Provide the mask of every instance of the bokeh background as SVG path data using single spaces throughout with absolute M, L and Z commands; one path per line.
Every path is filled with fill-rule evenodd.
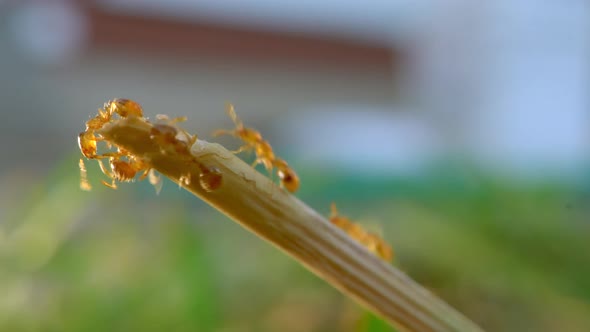
M 77 134 L 84 129 L 84 122 L 106 101 L 120 96 L 140 101 L 147 115 L 189 116 L 184 127 L 208 140 L 213 130 L 233 126 L 224 112 L 224 103 L 231 100 L 245 123 L 260 130 L 276 149 L 299 173 L 303 182 L 297 196 L 325 215 L 334 200 L 343 214 L 381 231 L 397 252 L 395 265 L 490 331 L 587 331 L 590 327 L 590 4 L 586 1 L 544 1 L 392 0 L 354 1 L 216 0 L 3 1 L 0 5 L 0 331 L 387 331 L 393 330 L 295 262 L 168 181 L 159 196 L 147 183 L 122 185 L 115 192 L 98 184 L 103 177 L 95 164 L 89 164 L 90 180 L 96 186 L 92 192 L 79 191 Z M 234 149 L 239 142 L 225 137 L 219 141 Z

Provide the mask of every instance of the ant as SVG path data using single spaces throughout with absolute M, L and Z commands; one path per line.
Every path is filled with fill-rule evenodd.
M 104 104 L 103 108 L 98 110 L 98 114 L 86 122 L 86 130 L 78 135 L 78 144 L 83 155 L 88 159 L 93 159 L 97 160 L 102 172 L 112 180 L 111 185 L 103 181 L 101 182 L 107 186 L 116 189 L 116 181 L 132 181 L 138 172 L 144 171 L 139 180 L 141 180 L 150 175 L 150 183 L 156 186 L 157 191 L 160 185 L 160 181 L 147 164 L 131 156 L 126 152 L 119 149 L 118 152 L 113 152 L 101 154 L 97 154 L 97 142 L 104 140 L 101 136 L 96 134 L 95 131 L 100 129 L 106 124 L 110 123 L 114 114 L 122 118 L 134 116 L 137 117 L 143 117 L 143 112 L 142 108 L 137 102 L 127 99 L 120 98 L 109 101 Z M 87 179 L 87 173 L 83 159 L 80 159 L 79 166 L 81 174 L 81 180 L 80 187 L 84 190 L 90 190 L 91 187 Z M 101 159 L 109 158 L 110 171 L 105 167 Z M 126 156 L 127 160 L 121 158 Z
M 142 172 L 139 178 L 140 181 L 149 176 L 150 183 L 156 188 L 156 192 L 161 191 L 161 178 L 157 176 L 151 166 L 143 161 L 123 152 L 121 152 L 116 155 L 109 158 L 110 171 L 105 167 L 101 160 L 97 160 L 103 173 L 112 180 L 111 184 L 101 180 L 104 185 L 113 189 L 117 189 L 116 181 L 121 182 L 133 182 L 137 173 Z M 120 157 L 126 157 L 128 160 L 124 160 Z
M 245 127 L 243 123 L 238 117 L 235 111 L 233 104 L 228 103 L 226 107 L 226 111 L 234 123 L 236 129 L 232 130 L 216 130 L 212 136 L 230 135 L 241 139 L 245 144 L 238 149 L 231 152 L 238 153 L 248 150 L 255 150 L 256 158 L 252 165 L 253 168 L 258 164 L 262 164 L 271 175 L 273 168 L 277 168 L 277 174 L 280 180 L 281 186 L 285 188 L 292 193 L 298 190 L 300 183 L 299 178 L 293 169 L 283 160 L 276 157 L 270 144 L 265 140 L 259 132 L 252 128 Z
M 164 121 L 166 123 L 158 123 L 154 124 L 150 131 L 150 138 L 158 143 L 161 147 L 171 145 L 177 153 L 188 155 L 190 154 L 190 148 L 197 140 L 197 136 L 189 134 L 184 130 L 180 129 L 173 124 L 186 121 L 187 117 L 179 117 L 171 119 L 166 115 L 158 114 L 155 118 L 160 121 Z M 178 139 L 177 136 L 181 133 L 184 139 Z
M 347 233 L 350 236 L 365 247 L 372 253 L 384 260 L 390 263 L 393 259 L 394 254 L 390 245 L 378 235 L 368 232 L 359 225 L 353 222 L 346 217 L 339 214 L 336 207 L 335 203 L 331 203 L 331 209 L 330 222 Z
M 187 120 L 184 117 L 168 120 L 168 116 L 158 115 L 159 120 L 167 120 L 168 124 L 154 124 L 150 131 L 150 138 L 156 142 L 161 148 L 164 153 L 166 153 L 165 147 L 172 147 L 176 153 L 186 156 L 190 162 L 195 163 L 200 170 L 199 181 L 200 186 L 206 191 L 211 192 L 219 188 L 222 184 L 222 175 L 220 170 L 214 167 L 208 168 L 194 158 L 190 152 L 190 147 L 197 141 L 197 136 L 188 134 L 187 132 L 172 125 L 174 123 Z M 179 185 L 189 185 L 191 181 L 190 174 L 181 176 Z M 177 138 L 181 132 L 188 141 L 182 140 Z
M 137 102 L 127 99 L 118 98 L 110 101 L 104 104 L 103 109 L 99 109 L 97 115 L 86 122 L 86 130 L 78 135 L 78 140 L 79 146 L 83 155 L 89 159 L 95 159 L 111 157 L 114 154 L 109 154 L 97 155 L 97 142 L 103 138 L 95 135 L 95 131 L 101 129 L 106 124 L 111 122 L 113 114 L 117 114 L 122 118 L 132 116 L 143 117 L 143 112 L 142 108 Z

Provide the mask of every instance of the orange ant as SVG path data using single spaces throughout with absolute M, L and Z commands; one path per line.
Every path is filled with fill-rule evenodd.
M 98 130 L 111 121 L 113 115 L 118 114 L 122 119 L 130 116 L 143 117 L 143 111 L 141 105 L 134 101 L 128 99 L 118 98 L 110 101 L 104 104 L 103 108 L 98 110 L 98 115 L 86 122 L 86 132 L 91 131 Z
M 384 260 L 390 263 L 393 259 L 394 254 L 390 245 L 385 242 L 382 238 L 377 235 L 367 231 L 359 225 L 353 222 L 345 216 L 339 215 L 335 203 L 332 203 L 331 208 L 330 222 L 346 232 L 350 236 L 365 247 L 372 253 Z
M 159 114 L 155 117 L 160 121 L 164 121 L 167 123 L 158 123 L 154 124 L 150 131 L 150 135 L 151 139 L 156 141 L 161 147 L 166 146 L 173 146 L 175 151 L 185 155 L 189 155 L 190 148 L 197 140 L 197 135 L 191 135 L 184 130 L 174 126 L 175 123 L 186 121 L 186 117 L 178 117 L 170 120 L 166 115 Z M 178 138 L 180 132 L 183 139 Z
M 143 117 L 143 112 L 141 106 L 137 103 L 128 99 L 114 99 L 104 104 L 103 109 L 99 109 L 97 115 L 86 122 L 86 131 L 79 134 L 78 139 L 79 146 L 84 156 L 89 159 L 94 159 L 110 157 L 112 154 L 97 155 L 97 142 L 103 139 L 100 137 L 95 135 L 95 131 L 100 129 L 107 123 L 111 122 L 114 113 L 118 114 L 122 118 L 130 116 L 134 116 Z
M 111 185 L 103 180 L 101 181 L 104 185 L 113 189 L 117 189 L 116 181 L 121 182 L 129 182 L 133 181 L 137 173 L 143 171 L 139 178 L 140 181 L 144 179 L 149 175 L 150 183 L 156 187 L 156 191 L 159 192 L 161 188 L 161 178 L 155 175 L 154 171 L 150 165 L 137 158 L 133 157 L 126 153 L 121 152 L 115 156 L 109 158 L 109 163 L 111 170 L 109 171 L 100 160 L 98 160 L 101 171 L 112 180 Z M 121 157 L 127 157 L 127 160 L 122 160 Z
M 277 173 L 281 182 L 281 186 L 285 187 L 288 191 L 293 193 L 298 190 L 300 183 L 299 178 L 293 169 L 283 160 L 276 157 L 270 144 L 265 140 L 259 132 L 252 128 L 248 128 L 244 126 L 242 121 L 238 118 L 233 105 L 228 103 L 226 107 L 226 111 L 234 123 L 236 129 L 232 130 L 216 130 L 212 136 L 230 135 L 241 139 L 245 144 L 238 149 L 231 152 L 238 153 L 247 150 L 254 150 L 257 159 L 253 162 L 252 167 L 262 163 L 269 173 L 272 173 L 273 168 L 277 168 Z
M 86 131 L 79 134 L 78 139 L 79 146 L 84 156 L 89 159 L 94 159 L 110 157 L 112 154 L 97 155 L 97 142 L 103 139 L 95 135 L 95 131 L 100 129 L 107 123 L 111 122 L 113 114 L 117 114 L 123 118 L 133 116 L 142 117 L 143 115 L 142 107 L 134 101 L 127 99 L 122 99 L 120 98 L 109 101 L 103 105 L 103 109 L 99 109 L 97 115 L 86 122 Z
M 194 158 L 190 152 L 190 147 L 197 141 L 197 136 L 189 134 L 183 130 L 171 125 L 176 122 L 185 121 L 184 117 L 170 120 L 165 116 L 157 116 L 161 120 L 168 120 L 168 124 L 154 124 L 150 131 L 150 138 L 156 142 L 161 147 L 163 152 L 167 152 L 163 147 L 172 147 L 176 153 L 186 156 L 190 162 L 195 163 L 200 170 L 199 183 L 203 189 L 209 192 L 216 190 L 222 185 L 222 175 L 220 170 L 216 168 L 208 168 Z M 191 181 L 190 174 L 179 177 L 179 185 L 189 185 Z M 179 133 L 183 134 L 187 141 L 178 139 Z
M 111 184 L 102 181 L 103 184 L 114 189 L 116 188 L 116 181 L 132 181 L 138 171 L 144 171 L 140 179 L 144 178 L 149 174 L 151 183 L 158 188 L 160 180 L 153 175 L 149 166 L 143 162 L 135 158 L 130 157 L 129 154 L 122 151 L 100 154 L 97 153 L 97 142 L 103 140 L 101 136 L 96 134 L 95 131 L 100 129 L 106 124 L 111 122 L 114 114 L 118 115 L 122 118 L 133 116 L 142 117 L 143 113 L 142 107 L 136 102 L 128 99 L 114 99 L 104 104 L 103 108 L 98 110 L 98 114 L 86 122 L 86 130 L 78 135 L 78 144 L 83 155 L 88 159 L 94 159 L 98 162 L 102 172 L 113 180 Z M 87 179 L 87 174 L 83 159 L 80 159 L 79 165 L 81 173 L 81 188 L 90 191 L 91 187 Z M 109 157 L 110 171 L 105 167 L 101 160 Z M 127 161 L 121 159 L 121 157 L 127 157 Z

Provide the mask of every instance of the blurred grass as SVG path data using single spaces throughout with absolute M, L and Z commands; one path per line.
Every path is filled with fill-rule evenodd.
M 147 183 L 124 185 L 116 192 L 98 185 L 90 194 L 78 190 L 77 155 L 68 158 L 42 181 L 20 196 L 0 227 L 0 331 L 259 331 L 393 331 L 386 324 L 356 305 L 293 261 L 168 181 L 159 197 Z M 390 179 L 365 177 L 354 174 L 302 169 L 301 175 L 305 182 L 299 197 L 327 215 L 330 201 L 336 201 L 344 214 L 368 223 L 378 223 L 395 249 L 399 266 L 417 280 L 489 330 L 508 331 L 584 331 L 590 324 L 590 236 L 588 193 L 582 185 L 514 183 L 464 168 L 442 166 L 421 177 Z M 99 173 L 93 164 L 89 168 L 92 183 L 97 184 Z M 1 190 L 3 197 L 14 194 L 8 185 Z

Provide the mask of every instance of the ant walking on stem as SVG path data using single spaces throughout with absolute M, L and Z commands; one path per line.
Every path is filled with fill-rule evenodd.
M 252 128 L 248 128 L 244 126 L 242 121 L 238 118 L 233 105 L 228 103 L 226 107 L 226 111 L 234 123 L 236 129 L 232 130 L 216 130 L 212 136 L 230 135 L 241 139 L 245 144 L 233 152 L 238 153 L 248 150 L 255 150 L 256 158 L 252 165 L 253 167 L 261 163 L 271 175 L 274 167 L 277 169 L 277 174 L 280 180 L 281 186 L 285 188 L 292 193 L 298 190 L 300 183 L 299 177 L 293 169 L 289 167 L 286 161 L 276 157 L 270 144 L 265 140 L 259 132 Z
M 222 176 L 221 171 L 214 167 L 207 167 L 193 158 L 190 151 L 190 147 L 196 142 L 198 136 L 188 134 L 187 132 L 172 125 L 177 122 L 185 121 L 186 117 L 177 118 L 170 120 L 164 115 L 157 115 L 158 120 L 164 120 L 168 124 L 154 124 L 150 132 L 150 138 L 156 142 L 163 149 L 162 152 L 166 153 L 166 148 L 171 148 L 174 152 L 185 156 L 190 161 L 196 164 L 200 171 L 199 180 L 200 185 L 206 192 L 211 192 L 219 188 L 222 184 Z M 179 183 L 181 186 L 190 184 L 191 180 L 190 174 L 181 176 Z M 182 139 L 179 139 L 179 134 L 181 134 Z
M 351 237 L 357 241 L 365 247 L 371 252 L 385 261 L 390 262 L 393 260 L 394 253 L 390 245 L 383 239 L 377 235 L 369 232 L 359 225 L 353 222 L 346 217 L 339 214 L 336 207 L 335 203 L 331 203 L 331 209 L 330 222 L 347 233 Z

